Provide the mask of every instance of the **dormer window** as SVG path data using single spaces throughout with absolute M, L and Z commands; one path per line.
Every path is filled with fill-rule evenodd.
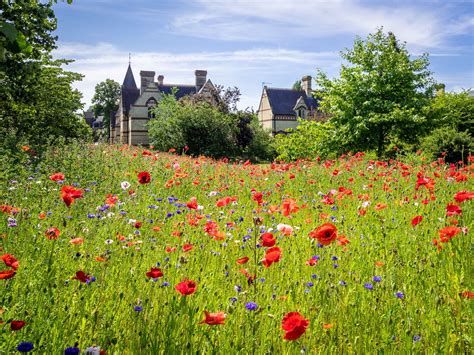
M 147 102 L 146 104 L 148 111 L 148 118 L 150 119 L 155 118 L 154 108 L 156 107 L 157 103 L 157 102 L 154 98 L 150 98 Z

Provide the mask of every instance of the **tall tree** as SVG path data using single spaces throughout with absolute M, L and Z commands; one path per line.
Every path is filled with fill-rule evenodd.
M 428 56 L 425 54 L 418 58 L 411 59 L 405 44 L 397 40 L 394 34 L 390 33 L 385 34 L 381 27 L 375 34 L 370 34 L 366 40 L 357 37 L 353 48 L 344 50 L 341 55 L 347 64 L 342 65 L 339 78 L 331 80 L 322 72 L 318 72 L 316 80 L 321 88 L 322 108 L 332 116 L 330 120 L 338 131 L 337 137 L 342 148 L 346 150 L 376 150 L 378 157 L 382 157 L 388 144 L 398 140 L 409 141 L 414 139 L 424 120 L 422 109 L 433 95 L 434 81 L 428 68 L 429 64 Z
M 83 78 L 79 74 L 68 72 L 61 67 L 69 61 L 52 61 L 50 54 L 55 47 L 56 38 L 52 34 L 56 27 L 56 20 L 52 6 L 55 1 L 46 2 L 37 0 L 0 0 L 0 28 L 13 30 L 27 43 L 28 50 L 22 50 L 14 45 L 14 36 L 9 39 L 1 29 L 0 42 L 3 49 L 3 56 L 0 61 L 0 134 L 2 138 L 0 145 L 1 155 L 17 155 L 20 144 L 29 145 L 39 151 L 49 144 L 54 144 L 58 139 L 87 137 L 89 132 L 77 114 L 78 110 L 82 108 L 81 93 L 72 88 L 72 83 Z
M 110 131 L 110 114 L 118 109 L 118 105 L 121 91 L 119 83 L 111 79 L 106 79 L 105 81 L 101 82 L 95 86 L 95 93 L 92 99 L 93 108 L 95 116 L 104 115 L 104 126 L 107 133 L 107 137 L 109 137 Z

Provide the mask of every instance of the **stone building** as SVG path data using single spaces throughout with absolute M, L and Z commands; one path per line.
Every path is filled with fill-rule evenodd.
M 147 123 L 153 116 L 152 108 L 154 108 L 161 99 L 162 95 L 172 93 L 173 88 L 178 89 L 175 95 L 178 100 L 185 96 L 191 96 L 197 94 L 204 96 L 209 95 L 211 102 L 215 95 L 216 90 L 211 80 L 207 79 L 207 71 L 203 70 L 195 70 L 195 85 L 171 84 L 164 84 L 164 75 L 158 75 L 155 82 L 155 71 L 140 71 L 140 87 L 138 88 L 134 78 L 131 67 L 129 64 L 121 89 L 119 107 L 116 113 L 111 116 L 110 125 L 110 142 L 114 143 L 136 145 L 143 145 L 145 146 L 149 144 Z
M 313 98 L 311 84 L 312 79 L 311 76 L 304 76 L 301 81 L 302 90 L 298 90 L 282 88 L 270 88 L 264 85 L 257 114 L 260 124 L 266 129 L 270 130 L 274 134 L 282 133 L 289 128 L 296 128 L 298 124 L 297 118 L 312 120 L 323 121 L 325 118 L 318 109 L 318 104 L 317 100 Z

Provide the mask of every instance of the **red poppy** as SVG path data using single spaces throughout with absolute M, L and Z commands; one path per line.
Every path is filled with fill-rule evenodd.
M 278 247 L 274 247 L 269 249 L 266 251 L 265 257 L 262 261 L 262 263 L 265 267 L 269 267 L 272 263 L 278 262 L 281 258 L 281 249 Z
M 461 191 L 457 193 L 456 193 L 454 197 L 455 201 L 460 203 L 466 200 L 474 199 L 474 192 L 465 191 Z
M 325 223 L 317 228 L 313 231 L 309 233 L 310 238 L 315 238 L 323 245 L 328 245 L 336 239 L 337 239 L 337 227 L 330 223 Z
M 470 291 L 464 291 L 460 293 L 460 296 L 465 299 L 473 299 L 474 297 L 474 292 Z
M 193 294 L 196 290 L 197 286 L 195 282 L 191 280 L 186 279 L 184 280 L 175 286 L 175 289 L 184 296 Z
M 337 243 L 339 246 L 343 246 L 350 243 L 350 241 L 344 236 L 342 235 L 337 237 Z
M 259 206 L 263 203 L 263 193 L 261 192 L 255 192 L 252 196 L 252 200 L 253 200 L 257 202 Z
M 46 237 L 51 240 L 54 240 L 58 238 L 60 234 L 60 233 L 59 229 L 55 227 L 50 227 L 45 233 Z
M 149 172 L 143 171 L 145 172 L 140 172 L 138 175 L 138 182 L 141 184 L 145 184 L 150 183 L 151 179 L 151 176 Z
M 461 230 L 461 228 L 452 226 L 448 226 L 439 230 L 440 241 L 444 243 L 448 242 L 451 239 L 458 234 Z
M 11 330 L 15 331 L 19 330 L 25 326 L 26 324 L 26 322 L 25 321 L 17 320 L 12 320 L 10 324 L 10 326 Z
M 231 201 L 232 203 L 232 198 L 230 197 L 226 197 L 219 199 L 216 203 L 216 207 L 222 207 L 227 206 Z
M 288 198 L 283 201 L 281 208 L 282 212 L 283 210 L 283 215 L 286 216 L 290 215 L 292 213 L 296 213 L 299 209 L 299 207 L 297 205 L 295 200 L 290 198 Z
M 191 197 L 190 201 L 189 202 L 188 201 L 186 205 L 189 209 L 196 210 L 198 207 L 198 205 L 196 197 Z
M 420 223 L 423 219 L 423 217 L 421 216 L 416 216 L 412 219 L 411 224 L 413 226 L 415 226 Z
M 151 271 L 146 272 L 146 277 L 156 279 L 163 276 L 163 273 L 160 268 L 153 268 L 153 267 L 149 270 Z
M 15 276 L 15 270 L 4 270 L 0 271 L 0 279 L 9 279 Z
M 73 277 L 73 279 L 78 280 L 83 283 L 85 283 L 91 280 L 91 276 L 87 274 L 82 271 L 77 271 L 75 277 Z
M 61 197 L 68 208 L 73 203 L 75 199 L 84 197 L 82 195 L 83 191 L 72 186 L 63 186 L 61 189 Z
M 295 340 L 299 338 L 306 330 L 309 325 L 309 320 L 304 319 L 304 317 L 298 312 L 288 312 L 284 317 L 282 321 L 282 328 L 285 332 L 284 339 L 287 340 Z
M 18 261 L 13 255 L 9 254 L 4 254 L 1 258 L 2 261 L 4 262 L 6 266 L 10 267 L 14 270 L 17 270 L 19 266 L 19 262 Z
M 238 264 L 242 264 L 240 265 L 247 263 L 249 259 L 250 258 L 246 256 L 241 258 L 240 258 L 236 260 L 237 265 Z
M 313 266 L 317 264 L 318 260 L 316 258 L 312 258 L 306 261 L 306 265 L 311 266 Z
M 193 249 L 193 245 L 191 244 L 185 244 L 184 246 L 183 244 L 182 250 L 185 252 L 187 252 Z
M 261 235 L 262 245 L 262 246 L 267 247 L 272 247 L 276 244 L 276 240 L 273 235 L 272 233 L 266 232 Z
M 447 213 L 446 214 L 447 216 L 460 215 L 462 214 L 462 210 L 459 206 L 450 203 L 446 208 Z
M 204 311 L 205 317 L 206 318 L 199 323 L 199 324 L 203 324 L 214 325 L 224 324 L 225 318 L 226 318 L 226 314 L 222 311 L 215 313 L 209 313 L 208 311 Z
M 50 180 L 55 181 L 61 181 L 65 180 L 65 175 L 62 173 L 56 173 L 52 174 L 50 177 L 49 176 Z

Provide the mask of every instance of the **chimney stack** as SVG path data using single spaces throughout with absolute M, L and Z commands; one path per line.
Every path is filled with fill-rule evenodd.
M 196 82 L 195 83 L 196 87 L 196 91 L 199 91 L 206 82 L 207 78 L 207 71 L 205 70 L 195 70 L 195 78 Z
M 141 84 L 140 89 L 140 90 L 141 95 L 149 84 L 154 82 L 155 71 L 140 71 Z
M 310 97 L 312 96 L 312 90 L 311 85 L 312 77 L 308 75 L 302 77 L 301 82 L 302 89 L 305 91 L 307 96 Z
M 158 83 L 161 87 L 163 84 L 164 77 L 163 75 L 159 75 L 157 79 L 158 81 Z

